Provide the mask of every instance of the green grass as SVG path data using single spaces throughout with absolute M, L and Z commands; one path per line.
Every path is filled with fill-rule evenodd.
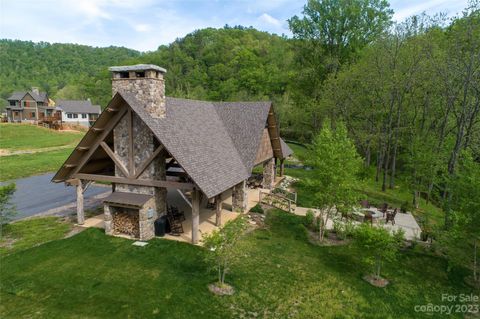
M 44 173 L 58 170 L 63 163 L 72 151 L 73 147 L 72 148 L 64 149 L 48 152 L 7 156 L 0 157 L 0 181 L 4 181 Z
M 55 217 L 45 217 L 43 218 L 37 218 L 20 221 L 3 226 L 2 232 L 2 236 L 0 239 L 0 255 L 8 254 L 33 247 L 46 242 L 63 238 L 67 232 L 71 230 L 72 226 L 71 224 L 63 221 L 59 218 Z
M 3 123 L 5 124 L 0 124 L 0 149 L 19 150 L 34 149 L 59 146 L 74 144 L 78 142 L 85 133 L 67 132 L 60 132 L 33 125 Z
M 353 249 L 347 246 L 318 247 L 309 243 L 300 217 L 273 210 L 267 217 L 268 229 L 250 232 L 240 243 L 244 255 L 232 268 L 226 280 L 236 288 L 236 295 L 219 297 L 208 292 L 207 285 L 216 279 L 216 273 L 205 264 L 203 248 L 183 243 L 158 239 L 150 241 L 146 247 L 135 247 L 130 240 L 105 236 L 100 229 L 90 229 L 70 238 L 49 242 L 43 245 L 2 257 L 2 270 L 0 274 L 0 317 L 6 318 L 251 318 L 432 318 L 432 316 L 414 312 L 414 305 L 441 304 L 441 293 L 456 295 L 472 293 L 463 283 L 464 271 L 456 269 L 447 274 L 445 260 L 411 251 L 403 252 L 397 263 L 385 265 L 384 275 L 392 282 L 386 289 L 374 288 L 360 278 L 367 272 Z

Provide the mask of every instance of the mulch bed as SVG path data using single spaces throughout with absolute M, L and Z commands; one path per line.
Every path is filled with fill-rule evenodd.
M 213 283 L 215 284 L 210 284 L 209 283 L 208 288 L 213 294 L 220 295 L 233 295 L 235 291 L 233 287 L 227 284 L 224 284 L 221 286 L 220 287 L 218 283 Z
M 390 282 L 386 279 L 380 277 L 380 278 L 375 277 L 377 276 L 371 275 L 366 275 L 362 278 L 366 281 L 372 285 L 376 287 L 382 288 L 386 287 L 389 283 Z
M 339 239 L 336 235 L 335 233 L 329 232 L 328 232 L 327 236 L 324 237 L 322 242 L 319 239 L 318 232 L 310 231 L 312 230 L 307 230 L 308 232 L 308 241 L 314 245 L 323 246 L 336 246 L 345 245 L 349 243 L 350 243 L 350 239 Z

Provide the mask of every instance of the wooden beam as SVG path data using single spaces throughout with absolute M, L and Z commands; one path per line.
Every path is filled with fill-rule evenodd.
M 89 150 L 89 147 L 84 146 L 80 147 L 82 146 L 77 146 L 76 149 L 80 151 L 85 151 Z
M 76 205 L 77 211 L 77 224 L 79 225 L 83 225 L 84 223 L 84 205 L 83 188 L 83 184 L 81 180 L 79 180 L 76 186 L 77 201 Z
M 216 205 L 216 226 L 221 226 L 222 222 L 221 221 L 221 215 L 222 207 L 223 201 L 222 203 L 222 198 L 221 194 L 219 195 L 217 195 L 215 199 Z
M 106 128 L 97 139 L 90 147 L 90 148 L 80 160 L 77 167 L 72 173 L 72 175 L 78 173 L 98 147 L 101 141 L 103 141 L 105 138 L 121 119 L 127 110 L 125 107 L 122 111 L 117 113 L 108 123 Z
M 152 180 L 134 179 L 118 177 L 106 175 L 92 174 L 77 173 L 73 177 L 94 181 L 101 181 L 114 183 L 136 185 L 142 186 L 159 187 L 164 188 L 187 189 L 192 189 L 196 186 L 191 183 L 187 183 L 171 181 Z
M 104 131 L 104 128 L 92 128 L 92 131 L 95 132 L 100 132 Z
M 118 109 L 112 108 L 113 107 L 108 107 L 106 110 L 109 112 L 118 112 Z
M 72 168 L 78 166 L 75 164 L 64 164 L 63 167 L 68 168 Z
M 126 178 L 130 177 L 130 174 L 121 162 L 119 158 L 116 155 L 106 143 L 102 141 L 101 143 L 100 141 L 100 145 L 114 162 L 117 167 L 118 167 Z
M 197 244 L 199 240 L 199 223 L 200 201 L 200 194 L 198 190 L 194 189 L 192 193 L 192 242 L 193 244 Z
M 168 170 L 168 168 L 169 168 L 174 164 L 175 160 L 175 158 L 172 158 L 166 165 L 166 170 Z
M 133 177 L 136 178 L 138 178 L 145 170 L 148 166 L 158 155 L 163 149 L 163 147 L 161 144 L 151 155 L 140 167 Z
M 177 191 L 180 195 L 185 201 L 187 204 L 188 205 L 192 208 L 192 204 L 185 195 L 180 189 L 177 189 Z
M 133 151 L 134 153 L 133 138 L 133 115 L 131 110 L 129 107 L 128 112 L 127 118 L 128 124 L 128 137 L 129 141 L 128 160 L 128 169 L 131 175 L 135 175 L 135 171 L 134 156 Z

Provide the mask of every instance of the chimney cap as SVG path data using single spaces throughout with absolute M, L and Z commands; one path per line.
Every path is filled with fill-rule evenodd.
M 139 71 L 154 70 L 162 73 L 166 73 L 167 71 L 163 68 L 156 65 L 150 64 L 135 64 L 137 65 L 119 66 L 113 66 L 108 68 L 109 71 L 114 72 L 122 72 L 135 71 Z

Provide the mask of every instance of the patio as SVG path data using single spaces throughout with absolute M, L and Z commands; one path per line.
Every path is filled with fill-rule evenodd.
M 381 214 L 375 214 L 373 221 L 373 225 L 383 227 L 393 232 L 401 228 L 405 233 L 405 240 L 419 240 L 421 233 L 421 229 L 414 217 L 410 212 L 405 213 L 400 213 L 396 214 L 395 219 L 395 223 L 393 226 L 391 222 L 387 223 L 385 217 Z M 295 211 L 295 215 L 305 216 L 308 210 L 312 210 L 316 215 L 320 214 L 318 209 L 314 209 L 302 207 L 297 207 Z M 329 219 L 327 222 L 327 229 L 333 229 L 333 220 Z M 360 212 L 363 219 L 363 213 L 358 211 L 353 215 L 359 216 Z M 354 223 L 359 224 L 361 223 L 361 221 L 353 220 Z M 371 210 L 375 211 L 375 209 L 371 207 L 364 210 Z

